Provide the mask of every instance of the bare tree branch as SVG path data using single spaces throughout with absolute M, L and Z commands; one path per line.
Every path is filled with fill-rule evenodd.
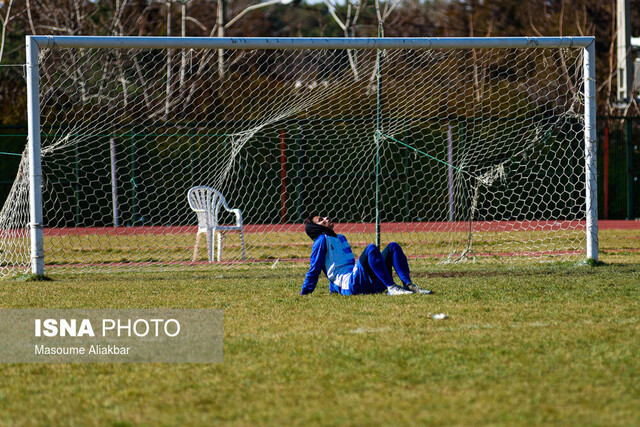
M 207 31 L 207 27 L 201 23 L 201 22 L 194 18 L 190 16 L 186 16 L 185 19 L 186 20 L 195 24 L 204 31 Z M 212 33 L 216 30 L 214 29 L 213 31 L 212 29 Z
M 338 16 L 332 3 L 328 0 L 324 0 L 325 5 L 326 5 L 328 10 L 334 19 L 334 20 L 343 31 L 346 31 L 347 27 L 346 26 Z
M 13 0 L 9 0 L 4 17 L 0 13 L 0 20 L 2 24 L 2 30 L 0 44 L 0 63 L 2 59 L 4 48 L 6 35 L 6 31 L 9 23 L 11 19 L 11 11 Z
M 340 18 L 337 14 L 333 5 L 329 0 L 323 0 L 334 20 L 343 31 L 345 37 L 353 36 L 349 32 L 351 26 L 355 26 L 356 18 L 351 23 L 351 1 L 347 0 L 347 17 L 344 22 Z M 354 52 L 353 50 L 347 50 L 347 54 L 350 66 L 354 74 L 355 80 L 359 80 L 359 76 Z M 363 1 L 367 0 L 358 0 L 357 12 L 357 16 L 359 16 L 359 12 Z
M 528 10 L 528 15 L 529 25 L 530 27 L 534 32 L 537 36 L 542 37 L 543 35 L 536 27 L 533 22 L 533 15 L 531 11 L 531 7 L 529 5 Z
M 33 35 L 37 34 L 35 28 L 33 21 L 31 10 L 30 0 L 26 0 L 26 8 L 29 25 L 31 30 L 31 34 Z

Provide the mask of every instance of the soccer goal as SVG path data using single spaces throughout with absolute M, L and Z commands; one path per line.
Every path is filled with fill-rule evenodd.
M 4 276 L 21 269 L 42 275 L 45 267 L 63 266 L 82 272 L 97 268 L 214 266 L 242 264 L 242 268 L 309 259 L 310 243 L 300 222 L 308 211 L 330 216 L 355 247 L 399 241 L 413 262 L 454 262 L 468 260 L 536 261 L 594 259 L 598 256 L 597 219 L 594 38 L 590 37 L 438 38 L 209 38 L 32 36 L 27 37 L 27 66 L 29 139 L 15 183 L 0 215 L 0 270 Z M 205 214 L 215 214 L 215 224 L 195 248 L 200 223 L 186 196 L 193 187 L 215 188 L 217 197 Z

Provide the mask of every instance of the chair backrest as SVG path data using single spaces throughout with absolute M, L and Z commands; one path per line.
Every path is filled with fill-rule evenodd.
M 218 216 L 221 205 L 228 209 L 225 199 L 222 194 L 217 190 L 211 187 L 203 186 L 198 186 L 191 188 L 188 192 L 188 201 L 191 208 L 197 214 L 199 226 L 201 227 L 212 226 L 214 227 L 218 225 Z

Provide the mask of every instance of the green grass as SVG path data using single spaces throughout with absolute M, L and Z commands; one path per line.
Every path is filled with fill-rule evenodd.
M 194 233 L 175 233 L 171 234 L 143 234 L 139 235 L 105 234 L 54 235 L 46 236 L 44 241 L 46 265 L 59 266 L 84 264 L 101 265 L 107 267 L 111 264 L 142 263 L 190 263 L 193 257 Z M 503 255 L 526 258 L 529 252 L 546 251 L 562 255 L 567 251 L 575 251 L 586 246 L 584 231 L 579 229 L 572 230 L 489 232 L 477 231 L 473 233 L 472 250 L 481 257 Z M 401 244 L 409 257 L 426 258 L 430 261 L 439 260 L 451 254 L 459 255 L 465 251 L 469 235 L 466 231 L 452 232 L 441 232 L 421 233 L 407 232 L 383 233 L 382 242 L 396 241 Z M 310 252 L 310 241 L 303 232 L 264 232 L 245 234 L 247 259 L 262 261 L 281 259 L 306 259 Z M 227 233 L 225 240 L 225 259 L 241 260 L 242 254 L 239 233 Z M 374 234 L 358 233 L 345 233 L 355 252 L 359 253 L 374 240 Z M 200 243 L 198 261 L 208 260 L 204 235 Z M 29 244 L 25 238 L 23 245 Z
M 75 274 L 47 271 L 52 281 L 0 281 L 0 306 L 4 308 L 219 308 L 224 310 L 224 363 L 216 364 L 0 364 L 0 425 L 257 425 L 449 425 L 453 424 L 544 425 L 640 425 L 640 241 L 632 231 L 600 233 L 601 265 L 594 267 L 578 263 L 515 264 L 498 262 L 418 265 L 414 275 L 417 283 L 436 291 L 435 295 L 390 297 L 382 295 L 346 297 L 328 295 L 325 278 L 313 295 L 298 297 L 306 266 L 278 266 L 272 270 L 186 268 L 182 271 Z M 428 313 L 447 313 L 448 319 L 435 321 Z

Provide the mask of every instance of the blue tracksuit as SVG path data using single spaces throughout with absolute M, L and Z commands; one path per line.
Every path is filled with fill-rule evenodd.
M 375 245 L 369 245 L 365 250 L 357 262 L 345 237 L 339 234 L 335 237 L 320 235 L 313 243 L 309 270 L 306 275 L 302 288 L 301 295 L 312 293 L 315 289 L 321 272 L 325 273 L 330 283 L 330 292 L 345 295 L 377 293 L 385 292 L 387 287 L 394 284 L 391 274 L 392 265 L 403 282 L 407 284 L 411 281 L 406 257 L 398 244 L 392 243 L 386 247 L 383 255 Z

